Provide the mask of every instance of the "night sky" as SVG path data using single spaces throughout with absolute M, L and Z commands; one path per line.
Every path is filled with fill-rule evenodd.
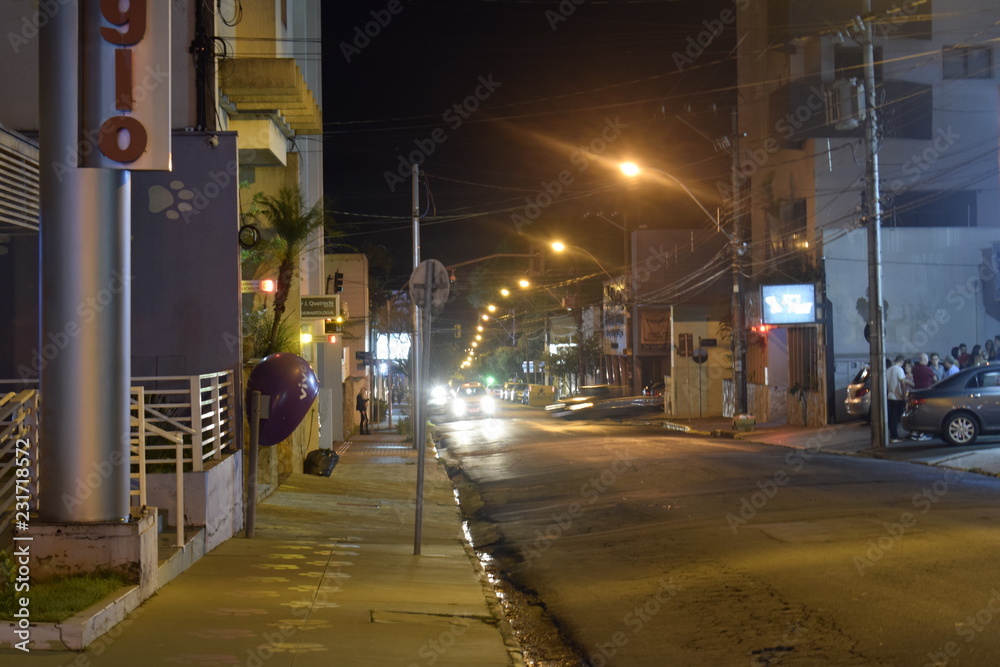
M 452 265 L 496 252 L 521 252 L 557 237 L 587 248 L 609 266 L 621 266 L 623 233 L 600 216 L 620 222 L 624 217 L 651 226 L 691 226 L 683 217 L 701 215 L 671 192 L 651 192 L 649 186 L 630 187 L 613 165 L 626 158 L 672 172 L 713 208 L 720 202 L 715 183 L 728 179 L 728 156 L 716 151 L 712 140 L 730 133 L 735 95 L 735 24 L 731 19 L 744 0 L 675 1 L 377 0 L 324 3 L 325 189 L 338 221 L 352 228 L 351 242 L 383 244 L 394 258 L 393 277 L 402 285 L 411 270 L 411 186 L 406 163 L 418 158 L 427 176 L 422 188 L 422 255 Z M 594 268 L 566 266 L 568 272 Z

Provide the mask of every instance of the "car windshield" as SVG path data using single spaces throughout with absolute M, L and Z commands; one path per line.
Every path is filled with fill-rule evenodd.
M 485 387 L 479 386 L 473 387 L 464 387 L 460 388 L 459 392 L 459 396 L 464 397 L 468 397 L 481 396 L 487 394 Z
M 859 371 L 850 384 L 855 384 L 855 385 L 864 383 L 868 382 L 869 368 L 870 367 L 866 366 Z

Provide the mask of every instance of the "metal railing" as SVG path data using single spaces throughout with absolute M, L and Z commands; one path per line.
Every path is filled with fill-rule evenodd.
M 3 538 L 0 548 L 6 548 L 12 544 L 12 525 L 17 515 L 18 497 L 27 497 L 28 507 L 33 510 L 36 506 L 37 490 L 37 435 L 38 391 L 28 389 L 0 395 L 0 534 Z M 18 469 L 26 469 L 21 462 L 28 458 L 27 476 L 18 473 Z
M 234 376 L 232 370 L 195 376 L 140 377 L 131 379 L 134 385 L 130 390 L 130 508 L 141 509 L 147 505 L 146 475 L 151 471 L 169 471 L 175 475 L 176 499 L 177 546 L 184 545 L 184 471 L 204 471 L 206 462 L 221 460 L 223 449 L 235 447 L 237 422 Z M 0 381 L 0 385 L 16 385 L 16 390 L 0 394 L 0 535 L 6 543 L 15 515 L 15 471 L 17 440 L 28 440 L 30 448 L 31 511 L 37 511 L 38 449 L 38 427 L 37 423 L 39 392 L 19 381 Z
M 133 377 L 133 383 L 141 386 L 144 394 L 143 422 L 167 432 L 180 434 L 184 440 L 184 464 L 190 464 L 190 470 L 199 471 L 204 470 L 205 461 L 222 459 L 222 450 L 236 441 L 235 432 L 236 425 L 233 375 L 231 370 L 197 376 Z M 147 446 L 148 451 L 158 448 Z
M 150 469 L 172 467 L 175 477 L 176 517 L 176 547 L 184 546 L 184 494 L 183 471 L 203 471 L 206 461 L 221 460 L 223 450 L 236 443 L 235 403 L 233 373 L 226 371 L 206 375 L 133 378 L 133 382 L 142 384 L 132 388 L 132 443 L 136 451 L 141 452 L 144 459 L 138 462 L 133 455 L 134 478 L 138 488 L 132 490 L 140 505 L 145 505 L 146 475 Z

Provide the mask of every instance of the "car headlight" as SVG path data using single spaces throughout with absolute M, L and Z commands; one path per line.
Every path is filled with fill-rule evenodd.
M 433 405 L 443 405 L 447 403 L 447 388 L 440 386 L 432 388 L 430 399 Z
M 452 403 L 452 410 L 455 415 L 458 416 L 464 415 L 466 407 L 464 401 L 460 399 L 455 399 Z

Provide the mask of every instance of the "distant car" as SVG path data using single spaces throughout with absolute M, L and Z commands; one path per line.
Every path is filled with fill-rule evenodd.
M 522 393 L 527 389 L 527 383 L 519 382 L 509 382 L 504 384 L 502 395 L 503 400 L 520 402 Z
M 450 416 L 452 411 L 451 406 L 454 396 L 454 392 L 450 386 L 444 385 L 439 385 L 431 388 L 427 401 L 429 413 L 429 417 L 436 418 Z
M 870 385 L 870 366 L 865 364 L 848 386 L 845 401 L 846 414 L 854 418 L 860 418 L 866 421 L 870 421 L 870 404 L 871 400 Z
M 555 417 L 565 419 L 614 419 L 634 417 L 664 411 L 664 400 L 662 396 L 627 396 L 620 397 L 597 399 L 592 398 L 577 402 L 565 404 L 563 408 L 552 410 L 551 414 Z
M 452 413 L 455 418 L 478 417 L 490 417 L 495 414 L 496 404 L 494 399 L 483 385 L 477 383 L 464 384 L 456 390 L 456 394 L 452 401 Z
M 910 392 L 902 419 L 902 425 L 908 431 L 937 436 L 952 445 L 972 445 L 980 434 L 1000 434 L 1000 365 L 968 368 L 942 380 L 931 387 Z
M 583 418 L 601 418 L 598 413 L 611 410 L 612 404 L 604 404 L 604 401 L 613 400 L 620 400 L 626 398 L 627 387 L 614 385 L 591 385 L 580 387 L 574 395 L 545 407 L 555 417 L 566 418 L 578 417 Z M 658 403 L 662 407 L 663 402 L 662 397 L 640 397 L 631 397 L 645 399 L 645 403 Z M 619 410 L 629 402 L 625 401 L 619 404 Z M 602 404 L 600 411 L 595 409 L 595 405 Z
M 665 389 L 665 381 L 662 379 L 650 383 L 645 386 L 642 391 L 642 395 L 647 396 L 662 396 Z

